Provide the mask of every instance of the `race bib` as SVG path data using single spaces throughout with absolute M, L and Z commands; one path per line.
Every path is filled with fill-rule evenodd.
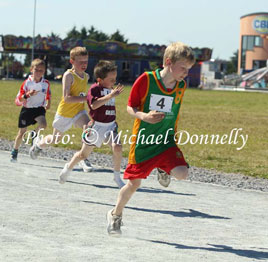
M 149 108 L 151 110 L 155 110 L 161 112 L 170 113 L 171 111 L 174 98 L 173 97 L 161 95 L 151 94 Z

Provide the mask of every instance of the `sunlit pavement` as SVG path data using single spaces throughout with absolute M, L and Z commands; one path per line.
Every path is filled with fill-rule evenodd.
M 106 212 L 114 206 L 119 190 L 114 183 L 111 170 L 100 168 L 91 173 L 84 173 L 78 166 L 72 173 L 68 182 L 62 185 L 58 183 L 58 176 L 65 162 L 42 158 L 35 161 L 24 155 L 19 155 L 18 163 L 10 163 L 9 158 L 9 153 L 0 151 L 0 261 L 134 261 L 189 261 L 193 262 L 208 261 L 268 261 L 268 193 L 245 190 L 237 190 L 215 185 L 172 180 L 171 184 L 167 189 L 160 186 L 155 177 L 151 176 L 143 182 L 142 187 L 131 200 L 124 211 L 123 218 L 122 237 L 116 237 L 108 236 L 106 229 Z

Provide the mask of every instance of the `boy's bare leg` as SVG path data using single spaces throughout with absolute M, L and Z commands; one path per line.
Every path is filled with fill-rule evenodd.
M 89 146 L 83 143 L 81 150 L 75 153 L 68 165 L 68 169 L 73 169 L 75 165 L 79 163 L 82 160 L 86 159 L 93 150 L 94 148 L 94 146 Z
M 170 173 L 170 175 L 174 176 L 177 180 L 182 180 L 187 178 L 188 174 L 188 168 L 185 166 L 178 166 L 174 168 L 173 168 Z
M 118 172 L 120 172 L 120 169 L 122 157 L 122 145 L 113 143 L 111 147 L 112 147 L 113 155 L 114 170 Z
M 60 184 L 64 184 L 67 180 L 68 177 L 75 165 L 81 161 L 82 160 L 86 159 L 90 153 L 91 153 L 94 147 L 95 146 L 89 146 L 85 144 L 83 144 L 81 150 L 75 153 L 70 162 L 65 164 L 65 165 L 60 174 L 59 181 Z
M 87 114 L 82 114 L 79 119 L 75 122 L 75 126 L 82 128 L 84 131 L 85 126 L 87 125 L 90 120 Z
M 113 153 L 114 172 L 114 180 L 118 187 L 121 188 L 126 185 L 125 184 L 121 179 L 120 176 L 120 171 L 122 156 L 122 145 L 120 144 L 112 143 L 112 142 L 108 144 L 111 146 Z
M 118 196 L 117 203 L 112 213 L 114 215 L 121 216 L 123 210 L 125 206 L 128 202 L 132 196 L 140 186 L 141 184 L 141 179 L 136 179 L 134 180 L 128 180 L 128 183 L 123 187 L 121 189 Z
M 27 131 L 27 127 L 23 128 L 19 128 L 18 134 L 17 135 L 15 139 L 14 148 L 16 150 L 18 150 L 19 146 L 21 145 L 24 133 Z
M 37 129 L 36 127 L 36 132 L 38 132 L 38 130 L 44 128 L 42 129 L 46 129 L 47 125 L 47 123 L 45 118 L 46 117 L 42 115 L 37 117 L 36 116 L 35 120 L 38 124 Z
M 63 133 L 58 130 L 54 128 L 53 130 L 53 134 L 52 135 L 48 135 L 44 137 L 41 141 L 39 141 L 37 145 L 42 149 L 46 147 L 48 145 L 54 144 L 59 142 L 63 134 Z
M 90 120 L 88 115 L 86 114 L 82 114 L 79 119 L 75 122 L 75 126 L 83 129 L 83 131 L 85 130 Z M 83 168 L 84 172 L 90 172 L 94 169 L 93 168 L 90 163 L 87 159 L 86 157 L 84 160 L 79 162 L 79 166 Z
M 34 133 L 31 133 L 31 138 L 32 140 L 31 145 L 33 145 L 34 140 L 37 136 L 40 129 L 46 129 L 47 125 L 46 119 L 45 116 L 42 115 L 37 117 L 36 116 L 35 121 L 37 121 L 38 125 L 37 126 L 34 130 Z

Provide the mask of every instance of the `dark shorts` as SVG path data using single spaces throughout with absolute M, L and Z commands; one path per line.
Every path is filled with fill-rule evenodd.
M 31 125 L 35 124 L 36 122 L 35 118 L 39 116 L 45 116 L 46 112 L 45 108 L 43 107 L 32 108 L 28 108 L 22 107 L 19 117 L 18 123 L 18 127 L 20 128 L 24 128 Z
M 140 163 L 136 164 L 128 164 L 125 170 L 124 175 L 124 179 L 131 179 L 129 180 L 138 179 L 146 179 L 154 168 L 159 168 L 163 170 L 169 174 L 172 169 L 178 166 L 184 166 L 189 167 L 187 163 L 184 158 L 183 154 L 179 148 L 177 147 L 172 147 L 158 155 L 150 159 Z

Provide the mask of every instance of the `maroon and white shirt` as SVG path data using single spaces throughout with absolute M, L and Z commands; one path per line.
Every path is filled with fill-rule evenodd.
M 15 100 L 15 102 L 18 106 L 22 105 L 27 108 L 35 108 L 43 106 L 44 108 L 46 105 L 46 100 L 50 100 L 51 98 L 50 84 L 48 80 L 42 78 L 40 82 L 36 83 L 33 79 L 33 75 L 30 75 L 22 84 Z M 29 90 L 35 90 L 39 93 L 30 97 L 26 100 L 22 102 L 21 103 L 19 99 L 21 99 Z
M 88 92 L 87 98 L 87 102 L 90 109 L 89 113 L 93 120 L 96 121 L 104 123 L 109 123 L 115 120 L 116 116 L 115 99 L 116 98 L 113 98 L 108 101 L 102 106 L 95 110 L 91 109 L 91 104 L 96 100 L 111 93 L 112 90 L 107 88 L 103 87 L 97 83 L 92 85 Z

